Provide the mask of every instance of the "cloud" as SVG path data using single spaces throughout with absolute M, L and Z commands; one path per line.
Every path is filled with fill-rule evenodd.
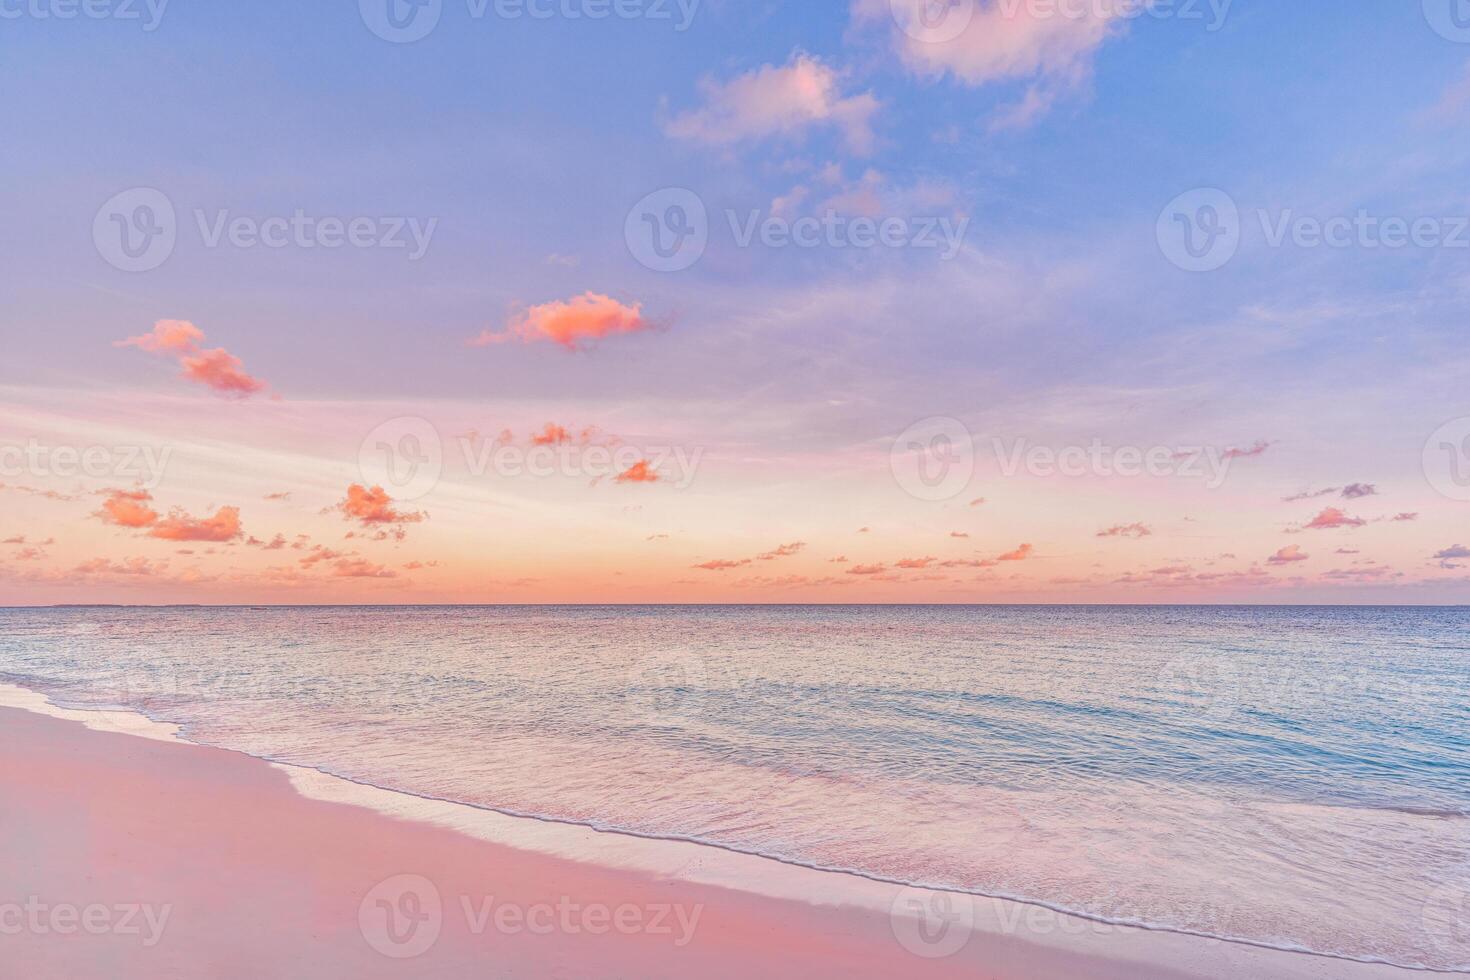
M 191 353 L 198 350 L 205 338 L 205 334 L 189 321 L 169 320 L 158 320 L 155 324 L 151 332 L 117 342 L 114 346 L 133 346 L 149 352 Z
M 856 565 L 846 571 L 848 575 L 867 576 L 880 575 L 886 571 L 886 566 L 881 563 L 876 564 Z
M 287 501 L 291 496 L 291 491 L 285 491 L 283 492 L 278 492 L 265 495 L 264 499 L 268 501 Z
M 1315 499 L 1337 493 L 1341 488 L 1335 487 L 1331 487 L 1316 491 L 1306 491 L 1282 498 L 1283 502 L 1289 503 Z
M 776 136 L 797 137 L 814 127 L 829 126 L 839 130 L 849 151 L 863 156 L 873 149 L 872 118 L 881 106 L 871 92 L 846 96 L 840 92 L 840 73 L 815 57 L 797 50 L 783 67 L 767 64 L 724 83 L 706 78 L 699 85 L 705 105 L 677 116 L 667 123 L 665 131 L 674 138 L 711 145 L 724 146 Z
M 968 506 L 972 507 L 984 505 L 987 501 L 985 497 L 979 497 L 970 501 Z
M 156 322 L 151 332 L 116 342 L 115 346 L 132 346 L 148 352 L 175 356 L 182 369 L 181 376 L 229 397 L 246 398 L 265 389 L 266 383 L 246 373 L 241 360 L 223 348 L 203 349 L 204 333 L 188 321 L 162 320 Z
M 1258 440 L 1250 447 L 1245 449 L 1234 447 L 1227 449 L 1222 455 L 1223 460 L 1254 457 L 1263 455 L 1269 448 L 1272 443 L 1264 440 Z
M 565 427 L 548 422 L 540 433 L 533 434 L 531 441 L 531 446 L 544 446 L 565 444 L 572 442 L 572 436 Z
M 359 578 L 375 578 L 384 579 L 397 577 L 397 573 L 380 564 L 374 563 L 364 559 L 350 559 L 344 558 L 335 562 L 331 573 L 332 577 Z
M 903 569 L 921 569 L 928 568 L 938 560 L 933 557 L 925 557 L 923 558 L 910 558 L 902 559 L 896 562 L 897 567 Z
M 1096 536 L 1100 538 L 1115 537 L 1122 537 L 1141 538 L 1152 534 L 1151 528 L 1141 523 L 1134 523 L 1125 525 L 1116 525 L 1107 529 L 1097 532 Z
M 1357 499 L 1369 496 L 1377 495 L 1378 491 L 1376 485 L 1361 483 L 1353 483 L 1343 488 L 1341 492 L 1341 496 L 1346 499 Z
M 1023 543 L 1014 550 L 1001 555 L 997 556 L 997 561 L 1022 561 L 1028 559 L 1033 553 L 1033 545 L 1028 543 Z
M 968 532 L 956 531 L 952 531 L 949 536 L 952 538 L 961 539 L 967 539 L 971 536 Z
M 652 325 L 642 314 L 642 303 L 624 304 L 606 295 L 589 291 L 565 301 L 553 301 L 531 307 L 509 321 L 506 330 L 499 332 L 486 331 L 469 343 L 473 346 L 484 346 L 518 339 L 524 343 L 551 341 L 570 351 L 583 349 L 588 342 L 619 334 L 633 333 L 649 329 Z
M 234 540 L 243 536 L 238 507 L 226 506 L 221 508 L 211 517 L 196 519 L 177 509 L 171 511 L 168 517 L 158 522 L 149 532 L 150 537 L 173 541 L 192 541 L 225 542 Z
M 1308 529 L 1335 529 L 1349 527 L 1360 527 L 1368 523 L 1362 519 L 1351 517 L 1338 508 L 1329 507 L 1324 509 L 1305 526 Z
M 103 491 L 108 497 L 96 515 L 106 522 L 117 526 L 137 529 L 151 526 L 159 519 L 159 513 L 147 504 L 153 499 L 149 492 L 142 490 L 131 491 L 114 489 Z
M 80 564 L 73 570 L 75 574 L 86 576 L 102 575 L 151 576 L 167 571 L 167 563 L 155 563 L 147 558 L 128 558 L 119 563 L 107 558 L 94 558 Z
M 1270 565 L 1280 566 L 1308 560 L 1310 556 L 1302 551 L 1301 547 L 1296 544 L 1283 548 L 1278 551 L 1267 560 Z
M 408 512 L 395 509 L 392 499 L 381 486 L 365 487 L 359 484 L 348 486 L 346 498 L 335 506 L 349 520 L 355 520 L 366 527 L 378 525 L 397 525 L 422 522 L 428 516 L 421 512 Z
M 752 564 L 752 559 L 731 560 L 716 559 L 697 564 L 691 567 L 698 569 L 710 571 L 724 571 Z
M 1390 519 L 1394 522 L 1405 522 L 1416 521 L 1420 516 L 1418 512 L 1400 512 Z
M 1091 76 L 1095 53 L 1110 37 L 1125 28 L 1128 4 L 1077 4 L 1065 15 L 1058 9 L 1042 11 L 1025 2 L 963 2 L 947 4 L 945 14 L 936 19 L 934 0 L 853 0 L 854 20 L 894 25 L 893 36 L 901 59 L 914 74 L 936 77 L 948 75 L 972 87 L 1007 81 L 1031 81 L 1022 102 L 1004 109 L 991 129 L 1029 125 L 1051 108 L 1059 97 L 1082 88 Z
M 658 482 L 661 478 L 657 472 L 652 469 L 652 463 L 645 459 L 637 462 L 615 477 L 615 481 L 619 483 L 649 483 Z
M 197 356 L 187 356 L 181 359 L 184 377 L 224 394 L 241 397 L 247 397 L 262 390 L 266 387 L 264 382 L 245 373 L 241 360 L 222 348 L 200 352 Z
M 1470 558 L 1470 549 L 1460 544 L 1455 544 L 1434 554 L 1432 558 L 1439 559 L 1463 559 Z
M 940 567 L 947 568 L 992 568 L 999 564 L 998 559 L 950 559 L 940 563 Z
M 758 560 L 767 561 L 790 556 L 797 554 L 806 547 L 806 543 L 799 541 L 781 545 L 771 551 L 756 556 Z

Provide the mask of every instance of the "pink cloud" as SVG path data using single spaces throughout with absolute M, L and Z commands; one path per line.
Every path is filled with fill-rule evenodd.
M 872 118 L 881 105 L 871 93 L 843 96 L 838 72 L 815 57 L 797 50 L 783 67 L 767 64 L 724 83 L 705 78 L 699 86 L 704 99 L 703 107 L 678 115 L 667 124 L 666 131 L 677 139 L 722 146 L 774 136 L 795 137 L 816 126 L 835 126 L 852 152 L 865 155 L 873 149 Z
M 377 578 L 384 579 L 397 577 L 397 573 L 380 564 L 373 563 L 364 559 L 344 559 L 334 562 L 332 573 L 332 577 L 359 578 Z
M 114 346 L 133 346 L 148 352 L 192 353 L 198 350 L 205 338 L 205 334 L 189 321 L 171 320 L 158 320 L 149 333 L 133 337 L 117 342 Z
M 540 433 L 534 434 L 531 439 L 531 446 L 542 446 L 566 444 L 572 442 L 572 436 L 565 427 L 548 422 Z
M 848 575 L 867 576 L 880 575 L 886 571 L 886 566 L 878 562 L 877 564 L 857 565 L 847 570 Z
M 903 569 L 921 569 L 928 568 L 938 560 L 933 557 L 925 557 L 923 558 L 908 558 L 900 560 L 896 562 L 896 567 Z
M 934 0 L 854 0 L 853 11 L 857 21 L 897 26 L 892 32 L 900 57 L 913 73 L 931 76 L 951 75 L 967 85 L 978 86 L 1001 81 L 1032 80 L 1021 102 L 1003 109 L 991 128 L 1014 128 L 1032 123 L 1050 109 L 1059 96 L 1083 88 L 1090 77 L 1095 53 L 1110 37 L 1126 28 L 1125 4 L 1078 4 L 1076 16 L 1040 11 L 1028 3 L 984 3 L 968 1 L 946 4 L 937 18 Z
M 1151 528 L 1141 523 L 1133 523 L 1125 525 L 1117 525 L 1098 532 L 1096 536 L 1101 538 L 1112 537 L 1124 537 L 1139 538 L 1153 534 Z
M 365 487 L 358 484 L 349 485 L 346 498 L 336 505 L 336 509 L 342 512 L 347 519 L 359 521 L 363 526 L 415 523 L 422 522 L 428 516 L 421 512 L 408 512 L 395 509 L 392 499 L 381 486 Z
M 241 360 L 223 348 L 202 349 L 205 334 L 189 321 L 161 320 L 156 322 L 151 332 L 117 342 L 115 346 L 132 346 L 148 352 L 176 356 L 182 368 L 182 377 L 230 397 L 246 398 L 265 389 L 266 383 L 246 373 Z
M 615 477 L 615 481 L 619 483 L 649 483 L 658 482 L 661 478 L 657 472 L 653 469 L 650 460 L 640 460 Z
M 243 536 L 238 507 L 227 506 L 221 508 L 211 517 L 195 519 L 177 509 L 170 512 L 168 517 L 158 522 L 149 532 L 149 536 L 164 540 L 222 542 L 231 541 Z
M 153 499 L 149 492 L 142 490 L 110 490 L 103 492 L 108 496 L 97 515 L 105 522 L 121 527 L 137 529 L 152 526 L 159 518 L 159 513 L 147 504 Z
M 1268 564 L 1280 566 L 1308 560 L 1310 556 L 1302 551 L 1301 547 L 1297 545 L 1292 545 L 1279 550 L 1267 560 Z
M 757 556 L 758 560 L 767 561 L 794 555 L 803 550 L 806 546 L 805 542 L 799 541 L 781 545 L 770 551 Z
M 553 301 L 531 307 L 508 322 L 506 330 L 499 332 L 486 331 L 470 342 L 472 346 L 483 346 L 518 339 L 524 343 L 551 341 L 570 351 L 582 349 L 588 342 L 614 335 L 633 333 L 649 329 L 652 325 L 642 314 L 642 303 L 624 304 L 606 295 L 590 291 L 566 301 Z
M 1349 527 L 1360 527 L 1366 524 L 1365 520 L 1352 517 L 1337 508 L 1330 507 L 1323 510 L 1304 527 L 1308 529 L 1335 529 Z
M 186 356 L 181 359 L 184 377 L 226 395 L 244 397 L 257 393 L 266 387 L 264 382 L 247 374 L 240 359 L 222 348 L 203 351 L 194 356 Z
M 145 558 L 132 558 L 118 562 L 105 558 L 95 558 L 79 564 L 74 570 L 74 574 L 86 576 L 104 575 L 151 576 L 166 571 L 167 563 L 155 563 Z
M 729 560 L 715 559 L 692 566 L 693 568 L 710 571 L 724 571 L 752 564 L 752 559 Z
M 1263 455 L 1269 448 L 1272 443 L 1262 440 L 1258 440 L 1250 447 L 1245 449 L 1234 447 L 1227 449 L 1222 455 L 1222 459 L 1233 459 L 1254 457 Z
M 997 561 L 1020 561 L 1028 559 L 1033 553 L 1033 545 L 1025 543 L 1019 546 L 1013 551 L 997 556 Z

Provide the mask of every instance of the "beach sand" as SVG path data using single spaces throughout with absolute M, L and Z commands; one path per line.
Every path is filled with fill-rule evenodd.
M 1028 905 L 919 890 L 795 866 L 687 842 L 655 841 L 414 798 L 175 739 L 169 726 L 53 707 L 38 696 L 8 687 L 0 695 L 0 845 L 0 978 L 265 978 L 732 977 L 770 979 L 805 977 L 1169 978 L 1203 977 L 1364 978 L 1414 976 L 1406 971 L 1168 933 L 1101 925 Z

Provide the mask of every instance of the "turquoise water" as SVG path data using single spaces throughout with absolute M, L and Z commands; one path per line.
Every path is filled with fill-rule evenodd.
M 116 608 L 0 610 L 0 677 L 76 707 L 133 709 L 184 726 L 187 737 L 422 795 L 645 834 L 696 839 L 802 864 L 1043 903 L 1099 918 L 1430 969 L 1470 969 L 1470 608 L 1110 607 L 764 607 Z

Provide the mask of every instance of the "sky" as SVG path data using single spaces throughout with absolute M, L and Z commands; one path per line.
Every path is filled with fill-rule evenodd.
M 1470 597 L 1470 184 L 1470 21 L 1452 0 L 1365 4 L 1204 0 L 380 0 L 205 5 L 191 0 L 0 0 L 0 164 L 8 175 L 0 258 L 0 603 L 742 602 L 1463 603 Z

